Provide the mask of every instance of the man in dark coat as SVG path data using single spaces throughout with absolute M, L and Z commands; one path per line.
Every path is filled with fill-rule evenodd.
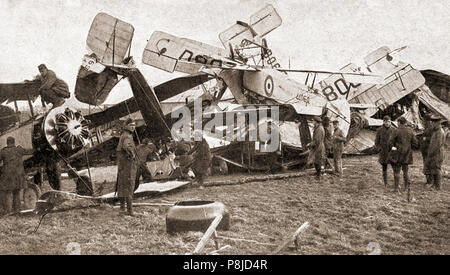
M 316 116 L 313 120 L 314 126 L 313 138 L 312 142 L 307 146 L 311 148 L 311 154 L 313 155 L 314 159 L 314 166 L 316 170 L 316 178 L 319 182 L 320 180 L 321 174 L 321 170 L 324 163 L 325 155 L 325 144 L 324 146 L 325 131 L 322 125 L 320 117 Z
M 407 120 L 403 117 L 398 118 L 399 127 L 394 132 L 390 141 L 391 153 L 390 157 L 394 171 L 394 187 L 395 192 L 399 192 L 398 188 L 400 179 L 400 170 L 404 171 L 403 172 L 404 186 L 405 190 L 409 193 L 410 189 L 410 183 L 408 175 L 408 165 L 413 163 L 413 156 L 412 147 L 418 147 L 418 144 L 412 129 L 406 126 Z
M 382 166 L 382 171 L 383 181 L 386 188 L 387 185 L 387 172 L 388 164 L 390 163 L 389 159 L 390 145 L 390 140 L 393 134 L 394 129 L 391 126 L 390 116 L 385 116 L 383 119 L 383 126 L 378 129 L 376 134 L 375 145 L 376 150 L 379 152 L 379 162 Z
M 52 70 L 48 70 L 45 64 L 42 64 L 38 66 L 41 75 L 41 79 L 42 83 L 39 89 L 42 101 L 46 103 L 52 103 L 52 108 L 54 108 L 63 105 L 65 101 L 64 98 L 69 98 L 70 94 L 69 89 L 67 83 L 60 79 L 56 77 L 56 74 Z
M 134 186 L 136 178 L 136 173 L 138 162 L 137 163 L 136 149 L 135 144 L 133 138 L 133 133 L 135 129 L 135 124 L 133 120 L 129 118 L 125 123 L 123 131 L 116 149 L 117 161 L 118 168 L 117 177 L 117 195 L 120 200 L 121 204 L 121 210 L 125 210 L 125 201 L 127 204 L 128 215 L 133 216 L 132 203 L 134 190 Z
M 423 173 L 426 177 L 426 184 L 432 184 L 432 177 L 430 173 L 429 169 L 426 163 L 426 159 L 428 151 L 429 144 L 433 133 L 433 128 L 431 120 L 430 121 L 431 115 L 427 113 L 424 117 L 424 124 L 425 128 L 423 133 L 422 136 L 420 144 L 420 148 L 423 160 Z
M 23 156 L 35 153 L 33 149 L 27 150 L 19 146 L 15 146 L 15 139 L 12 137 L 7 137 L 7 146 L 0 151 L 0 160 L 3 161 L 2 173 L 0 179 L 0 190 L 3 214 L 20 211 L 20 193 L 21 189 L 25 189 L 27 186 L 25 179 L 25 175 L 23 163 Z
M 193 163 L 191 167 L 200 186 L 200 188 L 203 188 L 204 179 L 207 174 L 209 169 L 211 165 L 212 157 L 209 146 L 206 140 L 201 135 L 201 141 L 195 141 L 194 147 L 190 150 L 189 154 L 193 154 Z
M 142 175 L 144 182 L 149 182 L 153 180 L 151 173 L 148 168 L 146 164 L 147 161 L 155 160 L 159 160 L 159 156 L 156 152 L 156 146 L 152 143 L 150 139 L 144 138 L 141 144 L 136 147 L 137 155 L 138 167 L 137 169 L 134 190 L 138 189 L 139 184 L 139 180 Z
M 432 121 L 433 130 L 428 149 L 427 158 L 426 156 L 425 164 L 429 170 L 430 175 L 433 183 L 433 187 L 437 190 L 440 190 L 441 174 L 441 168 L 444 158 L 444 146 L 446 141 L 446 137 L 443 129 L 442 128 L 440 118 L 437 116 L 433 116 L 430 118 Z
M 342 157 L 344 146 L 345 141 L 346 143 L 346 139 L 343 132 L 339 127 L 339 121 L 334 119 L 333 124 L 334 128 L 333 141 L 333 155 L 334 161 L 335 173 L 340 176 L 342 175 Z

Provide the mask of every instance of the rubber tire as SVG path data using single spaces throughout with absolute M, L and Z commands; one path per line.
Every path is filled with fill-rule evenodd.
M 217 214 L 221 213 L 223 217 L 216 229 L 226 231 L 230 229 L 231 220 L 231 216 L 223 204 L 219 202 L 209 201 L 182 201 L 170 208 L 166 216 L 166 232 L 169 234 L 173 234 L 178 232 L 197 231 L 205 232 L 209 227 Z M 187 216 L 192 216 L 192 218 L 187 218 Z M 197 205 L 188 205 L 190 204 L 199 204 Z

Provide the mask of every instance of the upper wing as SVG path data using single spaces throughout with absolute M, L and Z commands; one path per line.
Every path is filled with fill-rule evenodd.
M 226 58 L 229 54 L 226 50 L 200 42 L 193 40 L 184 38 L 180 38 L 170 34 L 159 31 L 155 31 L 151 36 L 144 50 L 142 57 L 142 63 L 170 72 L 178 71 L 190 74 L 198 73 L 201 67 L 206 64 L 222 66 L 224 62 L 221 58 Z
M 7 101 L 8 103 L 10 102 L 22 100 L 28 100 L 34 101 L 39 95 L 38 90 L 42 82 L 38 79 L 31 81 L 27 82 L 13 83 L 8 83 L 0 84 L 0 103 Z

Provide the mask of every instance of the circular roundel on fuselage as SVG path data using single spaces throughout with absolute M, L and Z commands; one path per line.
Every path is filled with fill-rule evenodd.
M 269 75 L 268 75 L 265 80 L 264 86 L 265 92 L 268 97 L 272 96 L 273 93 L 274 85 L 272 77 Z

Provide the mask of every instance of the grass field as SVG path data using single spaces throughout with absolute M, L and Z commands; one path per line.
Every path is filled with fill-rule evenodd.
M 424 186 L 424 177 L 421 172 L 422 162 L 420 154 L 414 153 L 415 164 L 410 167 L 413 201 L 408 204 L 405 193 L 394 195 L 392 169 L 389 176 L 390 184 L 386 190 L 381 182 L 381 168 L 377 161 L 377 156 L 364 156 L 344 159 L 344 177 L 339 181 L 326 174 L 321 183 L 315 182 L 312 170 L 306 170 L 304 177 L 282 180 L 254 182 L 240 185 L 212 186 L 201 189 L 190 187 L 146 201 L 175 201 L 187 199 L 202 199 L 220 201 L 226 205 L 232 216 L 231 231 L 219 231 L 219 236 L 250 239 L 260 242 L 277 244 L 307 220 L 311 226 L 299 236 L 299 250 L 286 249 L 283 254 L 370 254 L 373 243 L 378 244 L 380 254 L 450 254 L 450 201 L 449 178 L 443 178 L 443 186 L 440 192 L 430 190 Z M 132 217 L 120 215 L 118 209 L 106 204 L 90 208 L 74 209 L 47 215 L 36 233 L 30 234 L 38 223 L 38 217 L 26 217 L 12 216 L 0 218 L 0 254 L 66 254 L 71 251 L 73 241 L 79 243 L 80 254 L 183 254 L 192 252 L 203 234 L 198 232 L 182 233 L 171 236 L 165 233 L 165 216 L 169 206 L 138 207 L 134 209 L 140 216 Z M 275 247 L 237 241 L 221 240 L 220 245 L 230 244 L 230 248 L 220 254 L 271 254 Z M 209 241 L 204 252 L 214 251 L 214 242 Z M 213 182 L 218 178 L 212 177 L 208 181 Z M 233 175 L 228 177 L 235 178 L 243 175 Z M 446 160 L 447 172 L 450 162 Z

